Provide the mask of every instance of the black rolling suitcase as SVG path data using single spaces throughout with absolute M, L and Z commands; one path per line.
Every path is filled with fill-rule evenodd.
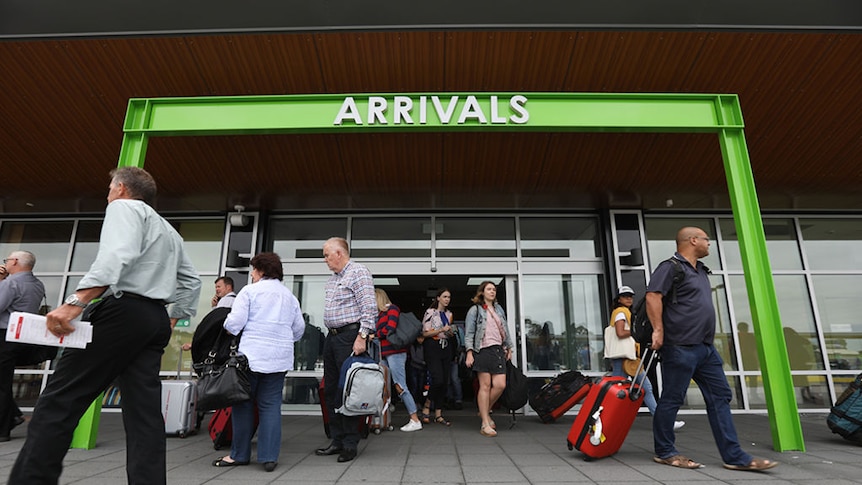
M 569 371 L 554 377 L 535 394 L 530 397 L 529 402 L 531 408 L 536 412 L 543 423 L 550 423 L 558 419 L 576 404 L 582 400 L 588 393 L 593 381 L 577 371 Z

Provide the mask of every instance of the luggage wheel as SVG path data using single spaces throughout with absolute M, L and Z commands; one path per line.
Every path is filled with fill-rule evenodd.
M 383 431 L 379 428 L 375 428 L 373 431 L 374 434 L 377 435 L 381 434 L 381 431 Z
M 573 450 L 573 446 L 572 443 L 567 440 L 567 446 L 569 451 Z
M 387 427 L 387 430 L 390 431 L 394 431 L 394 426 L 391 425 Z

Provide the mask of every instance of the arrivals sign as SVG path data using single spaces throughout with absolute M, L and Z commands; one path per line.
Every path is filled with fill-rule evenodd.
M 526 105 L 528 100 L 525 95 L 514 95 L 509 97 L 494 95 L 487 96 L 467 95 L 411 95 L 394 95 L 390 96 L 345 97 L 333 122 L 334 126 L 365 125 L 428 125 L 473 124 L 488 125 L 525 124 L 529 121 L 530 115 Z

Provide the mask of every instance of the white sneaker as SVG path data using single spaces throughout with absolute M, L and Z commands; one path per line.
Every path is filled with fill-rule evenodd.
M 676 431 L 682 428 L 685 424 L 685 422 L 683 421 L 676 421 L 675 420 L 673 428 L 675 432 Z
M 411 432 L 421 430 L 423 426 L 420 421 L 416 421 L 410 420 L 409 422 L 400 428 L 401 431 L 406 432 Z

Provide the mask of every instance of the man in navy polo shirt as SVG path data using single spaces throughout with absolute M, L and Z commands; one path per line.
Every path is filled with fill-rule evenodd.
M 753 457 L 741 448 L 731 414 L 730 403 L 733 397 L 724 372 L 722 360 L 714 346 L 715 328 L 715 311 L 711 296 L 710 271 L 699 259 L 709 255 L 710 240 L 705 231 L 696 227 L 683 227 L 676 235 L 677 252 L 673 256 L 684 270 L 684 276 L 676 288 L 674 299 L 663 302 L 664 295 L 668 295 L 672 288 L 676 262 L 664 261 L 655 270 L 646 291 L 647 313 L 653 327 L 652 348 L 661 351 L 662 392 L 653 419 L 655 462 L 681 468 L 697 469 L 703 465 L 680 454 L 675 447 L 674 421 L 683 403 L 692 378 L 699 387 L 703 396 L 714 438 L 726 468 L 736 470 L 760 471 L 773 468 L 778 462 Z

